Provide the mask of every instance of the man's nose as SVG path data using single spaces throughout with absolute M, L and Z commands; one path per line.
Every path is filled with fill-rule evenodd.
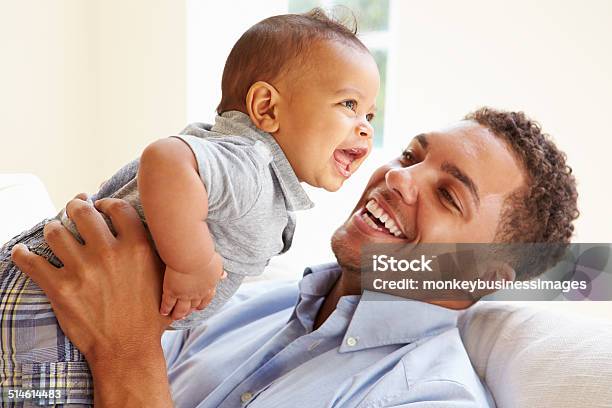
M 409 205 L 413 205 L 416 203 L 418 195 L 418 188 L 413 176 L 412 175 L 410 170 L 406 168 L 396 168 L 388 171 L 385 176 L 386 184 L 390 191 L 398 195 L 405 204 Z

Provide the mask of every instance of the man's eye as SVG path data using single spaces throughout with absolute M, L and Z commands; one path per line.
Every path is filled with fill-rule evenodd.
M 454 206 L 459 212 L 460 208 L 452 196 L 447 189 L 443 188 L 439 188 L 439 191 L 444 200 L 445 200 L 450 204 Z
M 357 103 L 355 100 L 348 100 L 341 102 L 341 104 L 349 109 L 354 111 L 356 109 Z
M 415 157 L 412 151 L 408 150 L 404 150 L 401 155 L 402 159 L 402 161 L 408 163 L 412 163 L 415 161 Z

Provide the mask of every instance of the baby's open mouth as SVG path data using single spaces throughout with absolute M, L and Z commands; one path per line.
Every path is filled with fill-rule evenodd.
M 347 149 L 336 149 L 333 154 L 333 157 L 337 168 L 341 175 L 347 178 L 351 176 L 352 172 L 350 168 L 351 164 L 355 161 L 367 154 L 367 149 L 363 148 L 349 148 Z

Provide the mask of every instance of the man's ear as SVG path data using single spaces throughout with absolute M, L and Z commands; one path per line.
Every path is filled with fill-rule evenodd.
M 486 269 L 484 273 L 485 274 L 481 274 L 479 279 L 490 282 L 506 280 L 504 281 L 514 281 L 516 277 L 516 274 L 513 268 L 505 262 L 500 262 L 496 261 L 486 265 Z M 492 293 L 496 292 L 496 290 L 485 289 L 483 290 L 477 290 L 473 293 L 474 299 L 479 299 L 483 297 Z
M 501 280 L 510 281 L 514 281 L 516 277 L 515 270 L 511 266 L 504 262 L 496 262 L 493 264 L 489 265 L 485 274 L 482 280 L 493 281 L 503 281 Z
M 278 109 L 278 103 L 281 96 L 274 87 L 265 81 L 258 81 L 249 88 L 246 98 L 246 106 L 247 112 L 252 122 L 260 129 L 268 133 L 274 133 L 279 130 Z

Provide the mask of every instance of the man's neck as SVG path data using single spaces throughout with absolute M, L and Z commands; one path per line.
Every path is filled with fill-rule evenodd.
M 342 296 L 353 295 L 361 295 L 361 290 L 359 276 L 347 271 L 343 268 L 340 276 L 336 281 L 329 293 L 325 296 L 325 300 L 319 310 L 315 319 L 313 330 L 318 329 L 326 320 L 336 308 L 338 301 Z
M 361 283 L 359 272 L 349 271 L 342 268 L 341 274 L 327 295 L 315 319 L 313 330 L 318 329 L 335 310 L 339 300 L 342 296 L 353 295 L 358 295 L 362 294 L 360 282 Z M 426 303 L 428 303 L 443 307 L 450 309 L 459 310 L 465 309 L 471 306 L 475 302 L 472 300 L 431 300 Z

